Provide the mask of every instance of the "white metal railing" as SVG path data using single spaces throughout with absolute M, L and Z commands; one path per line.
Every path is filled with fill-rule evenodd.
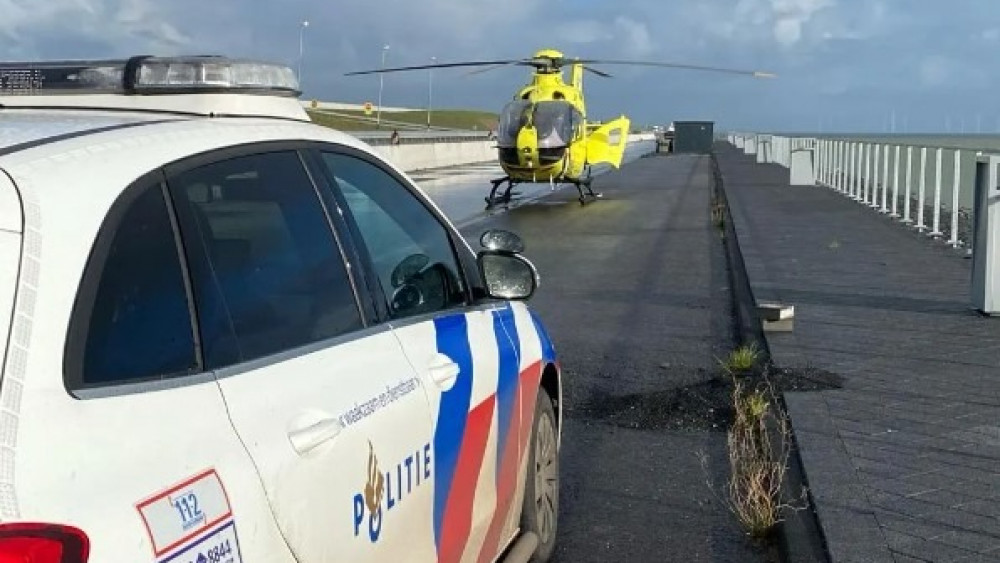
M 793 137 L 747 133 L 731 133 L 728 141 L 740 148 L 767 146 L 765 153 L 756 153 L 758 162 L 778 164 L 792 170 L 792 177 L 800 176 L 794 168 L 803 165 L 800 158 L 792 167 L 792 152 L 807 151 L 812 153 L 811 165 L 816 184 L 830 188 L 935 239 L 945 239 L 952 247 L 970 247 L 972 242 L 974 185 L 976 161 L 981 151 L 965 148 L 840 138 Z

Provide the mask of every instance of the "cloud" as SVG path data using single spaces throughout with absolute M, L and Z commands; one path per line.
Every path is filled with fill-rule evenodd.
M 801 40 L 803 27 L 820 11 L 834 6 L 833 0 L 769 0 L 774 19 L 774 36 L 778 43 L 786 47 L 794 46 Z
M 921 62 L 919 70 L 921 82 L 926 86 L 937 86 L 946 83 L 951 73 L 951 63 L 947 58 L 940 56 L 931 56 L 926 58 Z
M 0 0 L 0 51 L 6 59 L 102 58 L 142 54 L 214 53 L 266 59 L 298 67 L 301 21 L 311 22 L 304 35 L 303 80 L 307 97 L 361 102 L 378 94 L 378 79 L 372 76 L 344 77 L 345 72 L 379 67 L 382 45 L 389 43 L 388 66 L 420 64 L 435 56 L 440 62 L 524 57 L 541 48 L 556 48 L 570 56 L 636 59 L 775 71 L 779 79 L 762 81 L 727 75 L 628 67 L 607 68 L 616 78 L 587 82 L 588 109 L 598 115 L 626 111 L 639 120 L 670 120 L 688 115 L 712 116 L 721 122 L 738 121 L 748 127 L 759 121 L 777 127 L 803 120 L 802 127 L 815 127 L 818 108 L 843 115 L 884 114 L 883 106 L 932 108 L 936 106 L 991 108 L 996 82 L 988 54 L 1000 41 L 1000 15 L 995 0 L 963 0 L 961 10 L 914 0 L 508 0 L 379 0 L 19 0 Z M 529 78 L 527 68 L 511 66 L 472 76 L 457 68 L 433 73 L 434 102 L 436 106 L 498 108 Z M 428 96 L 428 72 L 385 75 L 385 104 L 422 107 Z
M 802 36 L 802 22 L 796 19 L 790 18 L 781 18 L 776 21 L 774 25 L 774 34 L 776 39 L 781 45 L 790 47 L 798 43 Z
M 48 0 L 41 2 L 34 0 L 0 0 L 0 49 L 13 51 L 25 56 L 38 57 L 58 49 L 61 39 L 70 44 L 103 45 L 107 51 L 119 51 L 123 47 L 141 47 L 173 52 L 189 40 L 174 24 L 162 17 L 162 11 L 150 0 Z M 87 54 L 67 52 L 64 57 L 83 58 Z
M 616 37 L 624 46 L 624 55 L 630 57 L 643 57 L 655 52 L 655 45 L 646 23 L 637 21 L 624 16 L 618 16 L 614 21 L 614 28 Z
M 609 40 L 613 37 L 604 23 L 594 20 L 576 20 L 557 24 L 553 30 L 553 35 L 560 43 L 583 44 L 591 44 Z
M 979 34 L 979 38 L 983 41 L 989 43 L 995 43 L 1000 41 L 1000 28 L 990 28 L 983 31 Z

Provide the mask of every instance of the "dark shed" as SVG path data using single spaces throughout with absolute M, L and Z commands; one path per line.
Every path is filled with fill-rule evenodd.
M 677 121 L 673 123 L 675 128 L 673 147 L 673 152 L 678 153 L 696 153 L 707 154 L 711 152 L 714 139 L 714 122 L 708 121 Z

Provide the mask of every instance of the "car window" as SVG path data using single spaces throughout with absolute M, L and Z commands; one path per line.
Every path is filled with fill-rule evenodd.
M 331 226 L 316 191 L 296 151 L 286 151 L 237 157 L 195 168 L 171 177 L 168 182 L 178 210 L 183 240 L 188 248 L 193 290 L 196 300 L 206 365 L 210 368 L 260 357 L 347 333 L 363 327 L 355 292 Z
M 448 232 L 431 211 L 403 185 L 386 171 L 367 161 L 349 155 L 324 152 L 323 157 L 348 205 L 374 267 L 393 318 L 401 318 L 464 305 L 466 301 L 463 280 Z
M 197 368 L 197 363 L 190 311 L 179 255 L 162 187 L 158 184 L 146 188 L 126 209 L 111 240 L 107 255 L 103 262 L 92 266 L 100 269 L 84 348 L 82 366 L 82 380 L 85 385 L 113 384 L 190 372 Z

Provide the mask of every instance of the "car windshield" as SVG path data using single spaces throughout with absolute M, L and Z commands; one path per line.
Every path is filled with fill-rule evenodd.
M 500 147 L 516 147 L 518 133 L 529 122 L 537 129 L 538 148 L 565 147 L 572 138 L 575 127 L 582 121 L 582 115 L 570 103 L 563 101 L 544 101 L 533 103 L 527 100 L 517 100 L 507 104 L 500 116 L 497 140 Z

